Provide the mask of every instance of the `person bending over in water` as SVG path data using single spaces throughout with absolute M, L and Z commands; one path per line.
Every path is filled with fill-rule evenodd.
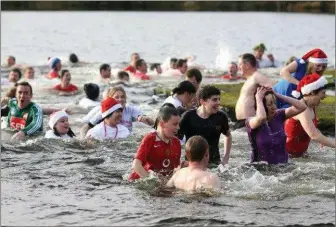
M 47 131 L 45 135 L 45 138 L 56 138 L 58 139 L 63 138 L 61 139 L 71 138 L 75 137 L 75 135 L 71 129 L 68 121 L 69 117 L 67 113 L 64 111 L 57 111 L 50 115 L 50 116 L 49 124 L 50 130 Z
M 195 87 L 194 86 L 191 82 L 187 81 L 182 81 L 179 85 L 172 90 L 172 95 L 167 98 L 164 102 L 165 103 L 170 103 L 174 105 L 176 107 L 174 108 L 181 109 L 182 107 L 183 111 L 182 112 L 192 107 L 192 101 L 194 98 L 196 91 Z
M 307 109 L 300 114 L 294 117 L 287 120 L 285 124 L 285 130 L 287 135 L 286 148 L 287 152 L 293 157 L 299 157 L 306 153 L 311 139 L 325 146 L 335 148 L 336 144 L 334 138 L 329 138 L 323 135 L 317 128 L 318 120 L 317 121 L 316 109 L 324 98 L 326 97 L 326 86 L 328 82 L 325 78 L 316 73 L 313 73 L 302 78 L 297 87 L 297 90 L 292 93 L 293 96 L 296 97 L 303 95 L 303 98 L 299 101 L 307 105 Z
M 328 61 L 327 56 L 321 49 L 314 49 L 303 55 L 302 59 L 298 59 L 285 67 L 280 71 L 281 80 L 275 84 L 274 89 L 277 93 L 288 96 L 292 96 L 292 91 L 296 90 L 297 86 L 299 82 L 304 76 L 309 74 L 316 73 L 322 76 L 327 66 Z M 280 100 L 277 100 L 277 107 L 280 108 L 288 107 L 289 105 L 285 103 Z
M 245 120 L 250 117 L 255 116 L 255 102 L 254 95 L 257 90 L 257 87 L 260 86 L 272 87 L 274 83 L 271 79 L 267 77 L 262 75 L 258 72 L 256 67 L 257 65 L 257 60 L 252 54 L 246 53 L 240 56 L 238 64 L 239 68 L 246 80 L 240 91 L 240 95 L 236 104 L 235 109 L 237 121 L 235 128 L 239 128 L 245 126 Z
M 221 183 L 219 177 L 214 173 L 208 172 L 207 168 L 209 160 L 209 146 L 207 142 L 203 137 L 199 136 L 194 136 L 189 138 L 186 144 L 185 148 L 186 154 L 188 161 L 188 167 L 182 168 L 176 171 L 169 181 L 167 183 L 167 187 L 173 187 L 187 191 L 195 191 L 201 189 L 221 189 Z
M 100 92 L 100 89 L 98 85 L 93 83 L 86 83 L 83 88 L 86 95 L 87 96 L 83 98 L 79 101 L 78 105 L 86 109 L 90 109 L 97 106 L 100 106 L 100 102 L 96 100 L 98 100 Z
M 102 102 L 101 106 L 102 114 L 101 112 L 102 121 L 94 127 L 88 131 L 86 137 L 89 138 L 93 138 L 102 140 L 107 139 L 117 139 L 124 138 L 128 137 L 130 133 L 128 129 L 119 122 L 121 122 L 123 109 L 121 104 L 116 100 L 110 97 L 106 97 Z
M 77 86 L 74 85 L 70 83 L 71 81 L 71 75 L 69 71 L 65 69 L 61 71 L 61 73 L 60 77 L 61 83 L 55 86 L 54 89 L 61 92 L 60 93 L 59 95 L 67 95 L 67 96 L 71 95 L 75 95 L 79 91 Z
M 284 125 L 285 120 L 301 113 L 306 109 L 306 105 L 302 102 L 290 97 L 284 96 L 272 91 L 272 88 L 258 87 L 255 97 L 256 109 L 256 116 L 248 118 L 246 121 L 246 126 L 252 150 L 251 155 L 251 162 L 267 161 L 270 164 L 288 163 L 288 155 L 285 148 L 286 142 L 286 135 Z M 293 106 L 285 109 L 277 109 L 276 104 L 276 98 L 292 105 Z
M 218 165 L 221 163 L 224 165 L 228 163 L 230 151 L 231 150 L 232 138 L 231 133 L 229 128 L 228 119 L 227 115 L 223 112 L 219 110 L 220 102 L 220 90 L 213 86 L 207 85 L 200 89 L 198 96 L 198 102 L 200 105 L 197 109 L 193 109 L 188 111 L 183 114 L 180 124 L 180 129 L 179 136 L 181 140 L 185 134 L 186 140 L 195 135 L 199 135 L 204 137 L 207 141 L 209 145 L 209 149 L 210 157 L 209 163 L 212 167 L 214 165 Z M 224 154 L 221 162 L 219 148 L 219 140 L 222 133 L 224 136 Z
M 178 131 L 180 118 L 178 111 L 174 108 L 167 106 L 165 106 L 160 108 L 157 119 L 156 131 L 151 132 L 144 137 L 136 154 L 132 166 L 133 173 L 129 177 L 130 181 L 149 176 L 151 171 L 157 174 L 165 176 L 172 174 L 175 168 L 176 168 L 180 165 L 181 151 L 181 147 L 180 142 L 176 135 Z

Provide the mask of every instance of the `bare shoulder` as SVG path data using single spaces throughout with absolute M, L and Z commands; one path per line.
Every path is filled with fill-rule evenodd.
M 206 184 L 207 185 L 212 188 L 215 188 L 220 189 L 221 187 L 221 183 L 219 178 L 217 174 L 209 172 L 208 171 L 206 175 L 205 173 L 204 180 Z

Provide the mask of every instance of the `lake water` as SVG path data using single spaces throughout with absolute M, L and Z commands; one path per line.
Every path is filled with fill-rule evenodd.
M 142 137 L 152 129 L 136 123 L 132 136 L 124 141 L 92 142 L 80 140 L 64 141 L 46 140 L 41 136 L 19 143 L 12 143 L 8 140 L 13 133 L 2 129 L 1 170 L 1 225 L 134 225 L 169 225 L 273 226 L 302 225 L 335 226 L 335 150 L 311 143 L 307 157 L 291 160 L 289 165 L 276 167 L 261 165 L 249 166 L 249 144 L 246 132 L 241 129 L 233 132 L 233 143 L 228 170 L 219 174 L 223 188 L 222 192 L 211 196 L 207 194 L 190 195 L 179 192 L 169 193 L 163 191 L 152 179 L 133 184 L 123 180 L 129 174 L 132 160 Z M 278 60 L 285 61 L 292 55 L 300 56 L 312 48 L 319 47 L 327 53 L 333 65 L 335 57 L 335 16 L 308 14 L 262 13 L 202 13 L 68 12 L 1 12 L 1 57 L 14 54 L 19 64 L 28 63 L 35 67 L 38 81 L 34 86 L 34 101 L 44 106 L 71 107 L 74 113 L 69 119 L 77 136 L 81 126 L 79 120 L 88 112 L 76 106 L 82 94 L 72 97 L 59 97 L 48 93 L 45 89 L 48 85 L 41 77 L 49 70 L 45 64 L 48 56 L 59 56 L 65 58 L 71 52 L 76 52 L 81 60 L 89 62 L 79 67 L 64 65 L 71 70 L 73 83 L 80 87 L 98 75 L 99 65 L 104 62 L 111 63 L 115 69 L 124 66 L 132 52 L 137 52 L 149 62 L 161 62 L 170 56 L 181 57 L 191 53 L 197 56 L 197 61 L 211 70 L 230 60 L 236 60 L 241 53 L 250 52 L 253 46 L 262 41 Z M 143 82 L 127 89 L 128 102 L 138 105 L 146 114 L 154 118 L 161 103 L 150 104 L 153 88 L 158 86 L 173 87 L 179 82 L 173 78 L 161 78 L 148 82 Z M 277 77 L 279 69 L 264 70 L 265 74 Z M 47 131 L 48 116 L 44 116 L 44 127 Z M 205 79 L 204 83 L 220 82 L 216 80 Z

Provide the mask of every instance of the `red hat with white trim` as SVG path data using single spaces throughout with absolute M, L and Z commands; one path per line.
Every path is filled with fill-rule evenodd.
M 104 99 L 101 104 L 102 118 L 104 118 L 115 111 L 122 108 L 121 104 L 116 100 L 114 98 L 108 97 Z
M 317 49 L 314 49 L 305 54 L 302 58 L 305 61 L 309 60 L 307 61 L 317 64 L 326 64 L 328 63 L 328 59 L 326 54 L 320 49 L 316 48 Z
M 316 73 L 312 73 L 314 74 L 307 75 L 302 78 L 297 87 L 297 89 L 292 91 L 292 96 L 296 98 L 299 98 L 301 94 L 304 95 L 306 95 L 314 91 L 324 87 L 324 86 L 328 84 L 328 82 L 326 78 L 322 76 L 322 77 Z

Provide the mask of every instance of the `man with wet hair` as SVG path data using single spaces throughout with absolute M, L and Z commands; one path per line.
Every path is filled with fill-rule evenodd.
M 185 148 L 186 154 L 188 161 L 188 167 L 177 170 L 172 177 L 167 183 L 167 187 L 173 187 L 187 191 L 195 191 L 201 189 L 221 189 L 221 183 L 219 177 L 214 173 L 207 171 L 207 168 L 209 160 L 209 146 L 207 142 L 203 137 L 199 136 L 194 136 L 189 138 L 186 144 Z
M 193 84 L 195 86 L 196 90 L 196 92 L 199 88 L 202 81 L 202 75 L 201 71 L 195 68 L 191 69 L 189 69 L 186 73 L 186 80 L 187 80 Z
M 187 63 L 187 60 L 183 59 L 179 59 L 177 62 L 177 68 L 180 72 L 183 76 L 187 71 L 188 69 Z
M 15 65 L 16 64 L 16 60 L 14 56 L 10 55 L 11 56 L 7 56 L 6 59 L 6 65 L 7 67 L 11 67 Z
M 228 73 L 222 76 L 223 79 L 228 80 L 233 80 L 244 79 L 244 78 L 238 75 L 238 66 L 235 62 L 231 62 L 228 66 Z
M 162 74 L 162 72 L 161 65 L 158 63 L 153 63 L 150 68 L 152 72 L 153 71 L 155 70 L 157 74 L 158 75 Z
M 142 80 L 149 80 L 150 78 L 147 74 L 147 64 L 144 59 L 140 59 L 138 60 L 137 60 L 135 64 L 136 70 L 135 77 Z

